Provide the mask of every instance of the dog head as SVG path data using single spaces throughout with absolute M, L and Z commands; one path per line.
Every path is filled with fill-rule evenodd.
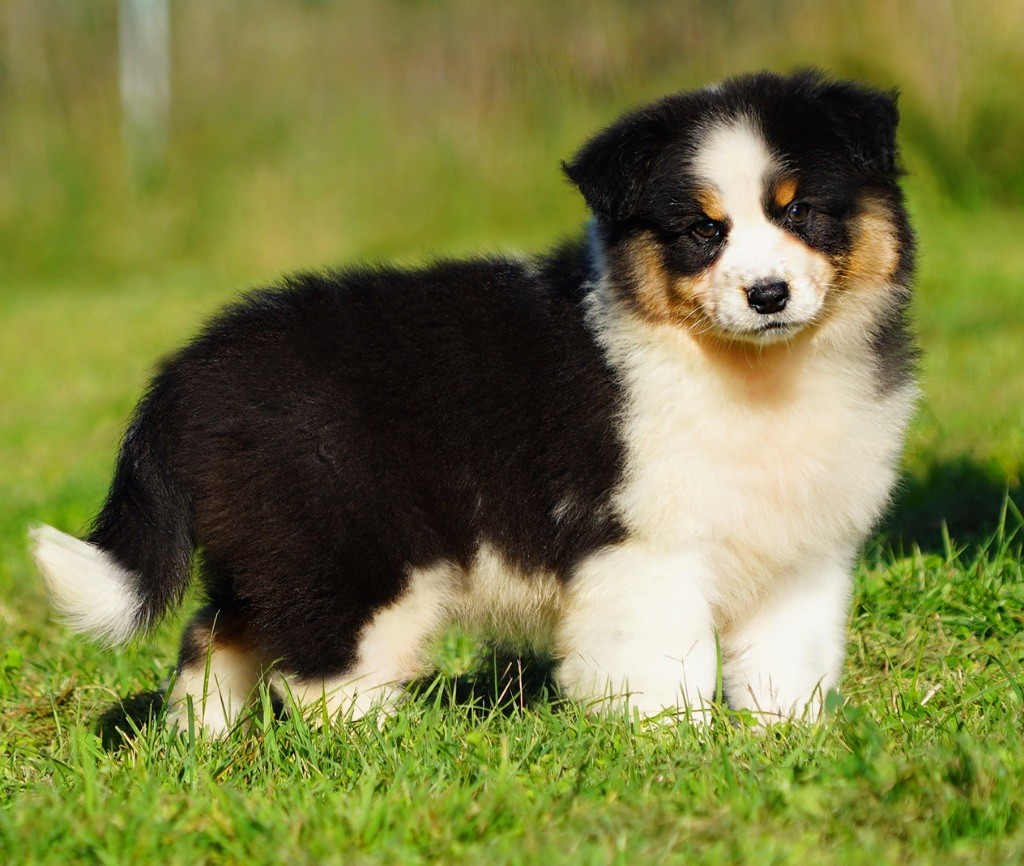
M 868 320 L 908 283 L 912 266 L 912 239 L 898 186 L 895 96 L 807 71 L 790 76 L 763 73 L 736 78 L 703 90 L 674 95 L 627 115 L 589 141 L 563 168 L 595 216 L 609 284 L 644 318 L 677 324 L 712 338 L 762 345 L 786 341 L 813 329 L 844 308 L 859 309 Z

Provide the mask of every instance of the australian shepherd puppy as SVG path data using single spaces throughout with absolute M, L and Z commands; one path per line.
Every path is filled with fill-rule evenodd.
M 762 72 L 667 98 L 628 114 L 594 137 L 563 167 L 594 215 L 586 236 L 539 258 L 445 261 L 416 271 L 379 267 L 293 277 L 226 310 L 163 366 L 142 399 L 125 436 L 108 498 L 84 542 L 47 526 L 33 530 L 34 555 L 56 607 L 73 627 L 119 644 L 181 602 L 197 555 L 208 601 L 187 626 L 166 707 L 178 724 L 191 713 L 212 734 L 231 728 L 264 678 L 296 708 L 354 717 L 393 703 L 405 683 L 429 671 L 431 636 L 455 621 L 500 639 L 534 642 L 554 654 L 562 693 L 592 709 L 628 706 L 647 716 L 670 711 L 700 720 L 720 681 L 728 704 L 771 718 L 814 717 L 841 674 L 853 560 L 889 497 L 915 396 L 913 343 L 907 324 L 914 242 L 898 183 L 895 96 L 806 71 L 789 77 Z

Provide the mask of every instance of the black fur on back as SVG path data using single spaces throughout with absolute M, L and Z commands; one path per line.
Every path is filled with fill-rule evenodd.
M 621 536 L 607 502 L 621 470 L 620 444 L 614 432 L 617 386 L 583 320 L 583 276 L 588 270 L 580 245 L 569 245 L 537 265 L 498 259 L 441 264 L 417 272 L 382 268 L 293 277 L 281 288 L 259 291 L 218 317 L 196 340 L 168 362 L 138 414 L 122 452 L 122 466 L 141 466 L 145 479 L 122 467 L 91 539 L 146 576 L 153 611 L 176 599 L 181 585 L 160 575 L 181 574 L 180 534 L 194 527 L 213 603 L 246 610 L 254 638 L 288 669 L 306 676 L 342 670 L 350 661 L 360 627 L 376 609 L 399 597 L 411 569 L 447 560 L 466 567 L 484 542 L 522 571 L 565 574 L 579 558 Z M 152 515 L 172 563 L 146 560 L 124 529 L 135 514 Z M 147 440 L 161 451 L 135 461 Z
M 584 315 L 599 267 L 580 240 L 531 262 L 498 258 L 439 263 L 419 270 L 372 268 L 296 276 L 277 287 L 256 292 L 216 318 L 195 340 L 167 362 L 140 406 L 123 445 L 112 489 L 89 539 L 137 575 L 146 625 L 181 598 L 196 547 L 212 608 L 247 624 L 247 638 L 300 677 L 330 676 L 351 666 L 360 630 L 375 611 L 400 597 L 414 569 L 447 562 L 466 567 L 485 544 L 526 577 L 545 571 L 566 579 L 581 558 L 625 536 L 610 504 L 625 471 L 618 415 L 627 401 Z M 663 264 L 673 276 L 704 267 L 679 241 L 693 196 L 686 186 L 695 128 L 713 119 L 741 115 L 756 121 L 770 146 L 798 166 L 820 198 L 821 232 L 804 241 L 837 256 L 850 242 L 846 226 L 865 190 L 889 207 L 902 249 L 897 282 L 910 282 L 913 240 L 897 184 L 894 96 L 804 72 L 790 78 L 761 73 L 662 101 L 625 117 L 587 143 L 565 168 L 592 208 L 607 257 L 605 279 L 616 292 L 615 251 L 633 232 L 653 232 L 665 249 Z M 905 315 L 907 293 L 890 320 L 879 324 L 873 345 L 881 390 L 898 386 L 911 375 L 913 352 Z

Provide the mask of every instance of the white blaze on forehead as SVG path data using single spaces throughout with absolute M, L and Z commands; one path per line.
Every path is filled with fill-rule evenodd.
M 765 317 L 750 308 L 746 290 L 760 282 L 785 282 L 790 293 L 784 310 L 770 314 L 775 325 L 800 326 L 812 320 L 821 310 L 831 267 L 824 256 L 802 243 L 765 213 L 766 190 L 782 166 L 752 121 L 743 117 L 719 123 L 709 128 L 692 164 L 697 186 L 703 186 L 717 213 L 708 216 L 726 221 L 727 229 L 721 249 L 705 275 L 705 291 L 701 302 L 718 327 L 733 334 L 752 335 L 757 341 L 775 341 L 779 334 L 764 330 Z
M 722 213 L 713 218 L 726 218 L 729 227 L 724 247 L 710 273 L 719 291 L 735 293 L 758 281 L 786 279 L 792 276 L 785 233 L 768 219 L 763 207 L 765 183 L 775 163 L 766 143 L 748 120 L 740 119 L 712 127 L 695 163 L 696 173 L 708 187 Z M 732 298 L 738 313 L 746 311 L 746 294 L 739 298 Z
M 764 221 L 763 202 L 765 181 L 776 162 L 761 135 L 745 120 L 741 119 L 717 125 L 711 129 L 694 162 L 695 173 L 717 194 L 724 212 L 734 224 L 751 220 Z

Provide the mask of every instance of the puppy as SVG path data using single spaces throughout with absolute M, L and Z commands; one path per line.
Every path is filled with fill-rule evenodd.
M 170 723 L 181 724 L 191 710 L 209 734 L 230 729 L 264 678 L 297 708 L 357 717 L 393 703 L 404 684 L 428 671 L 430 638 L 456 620 L 503 640 L 537 643 L 554 654 L 563 694 L 596 710 L 628 706 L 647 716 L 669 711 L 700 721 L 720 681 L 729 704 L 774 719 L 816 715 L 840 678 L 853 558 L 888 500 L 916 391 L 908 308 L 914 244 L 898 181 L 895 96 L 809 71 L 786 77 L 763 72 L 671 97 L 628 114 L 587 142 L 563 168 L 594 214 L 585 237 L 538 258 L 446 261 L 416 271 L 381 267 L 295 276 L 226 310 L 163 366 L 139 404 L 124 440 L 108 498 L 84 542 L 46 526 L 33 530 L 34 555 L 56 607 L 73 628 L 120 644 L 180 603 L 197 559 L 208 602 L 186 628 L 168 708 Z

